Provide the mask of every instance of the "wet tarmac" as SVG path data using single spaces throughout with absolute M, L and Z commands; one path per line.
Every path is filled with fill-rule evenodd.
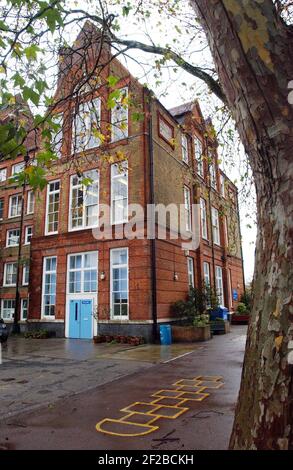
M 239 386 L 245 341 L 246 327 L 235 326 L 231 334 L 215 337 L 212 341 L 195 345 L 175 345 L 171 347 L 147 346 L 132 348 L 126 345 L 96 345 L 92 343 L 70 340 L 18 340 L 4 352 L 4 362 L 0 369 L 0 410 L 10 409 L 10 416 L 0 423 L 0 447 L 18 449 L 168 449 L 176 450 L 219 449 L 227 448 Z M 131 419 L 140 420 L 145 424 L 154 419 L 154 430 L 143 436 L 125 436 L 123 422 L 125 415 L 124 409 L 132 411 Z M 120 436 L 97 432 L 96 425 L 104 420 L 119 420 Z M 194 381 L 196 377 L 217 376 L 221 387 L 210 386 L 208 380 Z M 142 412 L 132 408 L 137 403 L 146 403 L 153 407 L 150 412 L 151 418 L 146 410 Z M 194 396 L 194 392 L 209 395 L 200 401 Z M 182 383 L 191 387 L 188 391 L 181 387 Z M 176 395 L 165 397 L 166 390 Z M 186 410 L 177 413 L 179 407 Z M 36 405 L 38 411 L 32 411 Z M 199 390 L 204 385 L 205 390 Z

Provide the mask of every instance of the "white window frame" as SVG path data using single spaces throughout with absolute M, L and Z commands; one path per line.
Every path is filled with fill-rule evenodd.
M 57 234 L 59 230 L 59 218 L 60 204 L 61 188 L 61 184 L 60 180 L 53 180 L 55 181 L 50 181 L 47 186 L 46 203 L 46 212 L 45 231 L 45 235 L 50 235 Z M 50 195 L 54 195 L 59 194 L 57 222 L 58 228 L 56 231 L 49 231 L 49 207 Z M 50 191 L 50 185 L 56 184 L 54 183 L 59 183 L 59 188 L 58 190 L 54 189 L 53 191 Z M 51 212 L 55 214 L 57 213 L 55 212 Z
M 29 190 L 27 194 L 27 212 L 25 212 L 29 215 L 34 213 L 35 201 L 35 194 L 33 190 Z
M 46 274 L 55 274 L 56 278 L 55 293 L 55 303 L 54 305 L 56 310 L 57 289 L 57 273 L 58 261 L 57 256 L 50 256 L 48 257 L 44 257 L 43 260 L 43 269 L 42 290 L 42 299 L 41 314 L 41 318 L 44 319 L 53 320 L 55 319 L 55 315 L 45 315 L 45 304 L 44 299 L 46 294 L 45 293 L 45 282 Z M 48 259 L 52 259 L 55 258 L 56 260 L 56 270 L 54 271 L 46 271 L 46 262 Z M 52 305 L 54 304 L 49 304 Z
M 121 98 L 125 98 L 128 99 L 128 87 L 126 87 L 119 89 L 121 94 L 118 101 L 115 105 L 113 109 L 111 109 L 111 142 L 116 142 L 123 139 L 128 138 L 129 132 L 129 121 L 128 123 L 129 106 L 122 106 L 123 114 L 123 119 L 119 114 L 121 110 Z M 119 127 L 119 124 L 123 123 L 124 130 Z M 118 118 L 117 120 L 117 116 L 118 113 Z M 125 127 L 124 125 L 125 122 Z
M 23 263 L 22 280 L 22 285 L 25 286 L 29 285 L 29 271 L 30 267 L 28 263 L 25 263 L 24 265 Z M 26 275 L 28 275 L 28 279 L 26 283 Z
M 57 132 L 53 131 L 52 132 L 52 136 L 51 143 L 52 149 L 56 154 L 57 157 L 60 158 L 62 157 L 63 137 L 63 113 L 59 113 L 52 116 L 52 121 L 56 124 L 60 126 L 59 130 Z
M 84 178 L 89 177 L 90 173 L 94 171 L 96 172 L 97 178 L 93 183 L 97 186 L 98 190 L 96 195 L 97 197 L 97 212 L 97 216 L 96 223 L 90 225 L 86 225 L 86 208 L 90 206 L 86 206 L 86 192 L 90 189 L 91 185 L 88 186 L 88 187 L 80 183 L 74 186 L 73 185 L 73 179 L 77 177 L 77 175 L 72 175 L 70 178 L 70 195 L 69 199 L 68 230 L 73 232 L 74 231 L 85 230 L 98 227 L 99 225 L 99 213 L 100 191 L 100 173 L 98 169 L 94 169 L 88 171 L 84 173 Z M 83 193 L 83 198 L 82 221 L 82 226 L 73 227 L 72 220 L 72 205 L 73 199 L 72 197 L 74 188 L 78 188 L 82 189 Z
M 182 161 L 188 165 L 189 163 L 189 154 L 188 139 L 187 135 L 184 133 L 183 132 L 181 136 L 182 152 Z
M 220 230 L 219 213 L 218 209 L 217 209 L 214 207 L 212 207 L 212 223 L 213 239 L 213 243 L 219 246 L 220 246 Z
M 25 238 L 24 243 L 25 245 L 29 245 L 31 242 L 32 241 L 28 240 L 29 233 L 28 232 L 30 228 L 31 230 L 31 239 L 33 235 L 33 226 L 25 226 Z
M 14 283 L 7 283 L 7 273 L 8 265 L 16 265 L 16 271 L 15 275 L 17 276 L 17 262 L 11 262 L 9 263 L 5 263 L 4 266 L 3 286 L 6 287 L 14 287 L 16 286 L 16 282 Z M 13 277 L 13 272 L 12 275 Z
M 14 247 L 19 245 L 20 241 L 20 229 L 16 228 L 17 229 L 8 229 L 6 233 L 6 247 Z M 12 232 L 18 232 L 18 241 L 15 243 L 9 243 L 10 239 L 11 241 L 10 233 Z
M 4 319 L 4 321 L 12 321 L 14 317 L 15 305 L 15 299 L 2 299 L 1 302 L 1 313 L 0 318 Z M 3 316 L 4 304 L 5 302 L 9 302 L 14 303 L 14 306 L 9 308 L 5 308 L 5 310 L 11 310 L 9 317 L 5 317 Z
M 9 198 L 9 211 L 8 218 L 13 218 L 20 217 L 21 215 L 21 209 L 23 201 L 22 200 L 22 194 L 20 193 L 12 195 Z M 17 199 L 17 204 L 15 205 L 18 210 L 19 208 L 19 213 L 15 214 L 17 215 L 12 215 L 12 210 L 13 206 L 12 202 L 16 197 Z
M 223 174 L 220 174 L 220 178 L 221 192 L 222 197 L 225 198 L 226 196 L 225 180 L 225 178 Z
M 204 281 L 205 285 L 210 287 L 211 283 L 210 274 L 210 264 L 208 262 L 204 262 L 203 265 Z
M 212 154 L 209 158 L 209 168 L 210 180 L 210 184 L 212 189 L 217 190 L 217 173 L 216 164 L 214 160 L 214 156 Z
M 4 182 L 5 180 L 6 182 L 7 176 L 7 168 L 1 168 L 0 171 L 0 183 Z
M 2 207 L 2 218 L 0 215 L 0 220 L 3 220 L 4 218 L 4 198 L 0 198 L 0 203 Z
M 224 230 L 225 238 L 225 246 L 227 247 L 229 246 L 229 242 L 228 227 L 228 220 L 227 216 L 224 216 L 223 219 Z
M 128 247 L 120 247 L 122 248 L 118 248 L 112 249 L 110 251 L 110 315 L 112 320 L 125 320 L 125 321 L 129 320 L 129 251 Z M 127 316 L 118 315 L 114 315 L 113 296 L 113 269 L 114 267 L 125 268 L 127 269 L 127 294 L 128 298 L 127 309 Z M 126 251 L 127 255 L 127 263 L 118 265 L 118 264 L 113 265 L 113 253 L 118 251 Z M 121 308 L 120 311 L 121 313 Z
M 187 261 L 188 279 L 189 287 L 195 288 L 195 278 L 194 263 L 194 259 L 191 257 L 187 257 Z
M 77 153 L 99 147 L 101 142 L 99 138 L 92 136 L 92 128 L 93 116 L 96 121 L 96 113 L 98 116 L 98 128 L 101 121 L 101 99 L 98 97 L 92 100 L 80 103 L 79 108 L 77 114 L 73 117 L 72 132 L 72 152 Z M 73 148 L 75 144 L 76 148 Z
M 200 198 L 201 217 L 201 230 L 202 238 L 206 240 L 208 240 L 208 228 L 207 209 L 207 204 L 205 199 L 204 198 Z
M 197 165 L 197 172 L 203 179 L 204 175 L 203 154 L 203 144 L 201 140 L 197 137 L 195 135 L 194 140 L 194 150 L 195 158 Z
M 20 162 L 12 166 L 11 175 L 11 176 L 15 176 L 16 175 L 22 171 L 23 171 L 25 167 L 25 163 L 24 162 Z
M 29 299 L 27 298 L 22 298 L 21 301 L 21 321 L 26 321 L 28 317 L 28 313 Z M 24 317 L 24 309 L 25 311 L 26 309 L 27 315 L 25 319 Z M 24 302 L 28 303 L 27 304 L 25 309 L 24 308 Z
M 215 269 L 215 274 L 216 286 L 217 294 L 220 306 L 224 306 L 224 292 L 223 275 L 223 271 L 222 267 L 218 266 L 216 266 Z
M 81 297 L 96 295 L 98 291 L 98 251 L 88 251 L 90 252 L 73 253 L 69 254 L 67 258 L 67 294 L 72 297 L 79 296 L 83 296 Z M 97 281 L 96 290 L 88 292 L 84 290 L 84 275 L 86 271 L 92 271 L 94 268 L 86 268 L 84 265 L 85 255 L 95 255 L 96 259 L 96 263 L 95 267 L 97 272 Z M 70 292 L 70 272 L 76 272 L 81 271 L 81 292 Z M 76 257 L 81 255 L 82 259 L 82 263 L 81 268 L 71 269 L 70 266 L 70 261 L 72 257 Z
M 191 191 L 189 187 L 185 186 L 184 187 L 184 198 L 185 218 L 185 227 L 187 232 L 191 232 L 192 230 L 192 216 L 191 197 Z
M 129 218 L 128 207 L 129 195 L 129 191 L 128 168 L 128 161 L 124 161 L 119 164 L 115 163 L 111 165 L 111 225 L 117 225 L 127 223 Z M 125 199 L 123 196 L 117 196 L 114 200 L 114 188 L 115 180 L 120 178 L 125 170 L 125 176 L 127 187 L 127 195 Z M 126 201 L 126 212 L 125 217 L 117 221 L 114 216 L 115 214 L 115 206 L 114 202 L 119 201 Z M 121 168 L 121 171 L 114 175 L 114 170 L 116 167 Z

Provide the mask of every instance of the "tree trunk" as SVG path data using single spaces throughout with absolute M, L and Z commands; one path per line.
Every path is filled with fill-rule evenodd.
M 284 24 L 277 14 L 271 0 L 191 0 L 204 26 L 219 76 L 220 82 L 235 120 L 241 138 L 250 161 L 256 185 L 258 217 L 258 232 L 254 281 L 255 294 L 251 321 L 249 326 L 242 380 L 230 445 L 230 449 L 288 449 L 293 447 L 292 368 L 288 360 L 288 346 L 293 336 L 293 249 L 292 245 L 293 233 L 293 107 L 288 100 L 289 91 L 288 84 L 293 78 L 293 30 Z

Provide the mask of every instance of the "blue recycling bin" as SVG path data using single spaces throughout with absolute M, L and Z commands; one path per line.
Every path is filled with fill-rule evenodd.
M 161 345 L 171 345 L 172 343 L 172 337 L 171 326 L 169 325 L 160 325 L 160 339 Z
M 210 312 L 210 317 L 212 321 L 216 320 L 218 318 L 223 319 L 221 320 L 227 321 L 228 319 L 229 312 L 228 308 L 219 306 L 217 309 L 216 309 Z

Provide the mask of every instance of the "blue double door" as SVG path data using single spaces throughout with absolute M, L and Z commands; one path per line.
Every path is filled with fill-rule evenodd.
M 69 337 L 77 339 L 93 339 L 93 301 L 87 299 L 81 300 L 70 300 L 69 311 Z

